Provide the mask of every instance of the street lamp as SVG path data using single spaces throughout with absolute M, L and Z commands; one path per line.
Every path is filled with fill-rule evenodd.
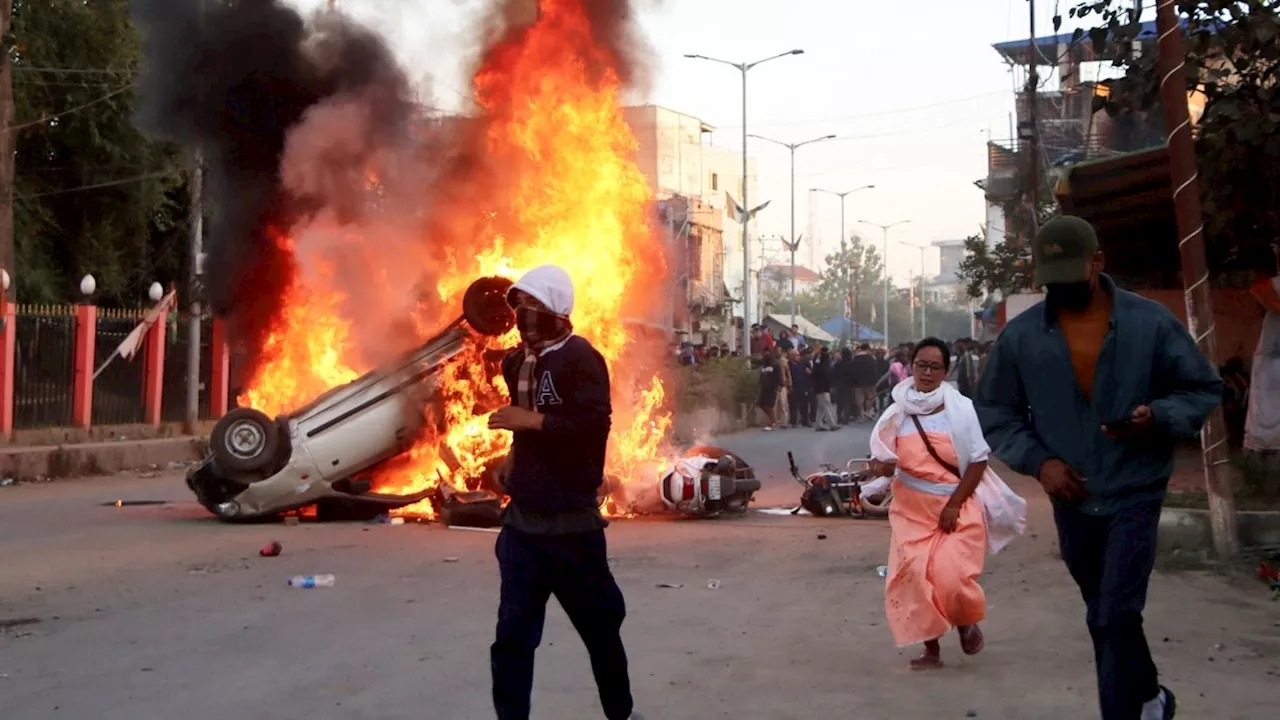
M 749 70 L 766 62 L 788 56 L 804 54 L 803 49 L 795 49 L 749 63 L 738 63 L 698 54 L 684 54 L 686 58 L 704 60 L 730 66 L 738 70 L 742 77 L 742 159 L 743 165 L 741 194 L 742 198 L 741 207 L 743 212 L 742 223 L 743 275 L 743 300 L 744 325 L 740 340 L 740 345 L 744 356 L 748 356 L 750 352 L 747 330 L 750 304 L 749 299 L 750 264 L 749 232 L 748 227 L 752 211 L 748 202 L 747 103 L 747 74 Z
M 787 148 L 790 152 L 790 185 L 791 203 L 790 220 L 791 226 L 788 247 L 790 251 L 791 299 L 791 325 L 795 326 L 797 313 L 796 290 L 796 268 L 795 255 L 798 248 L 798 242 L 795 232 L 795 154 L 797 149 L 807 145 L 833 139 L 837 136 L 833 134 L 815 138 L 798 143 L 786 143 L 761 136 L 752 134 L 751 137 Z
M 887 267 L 888 255 L 888 232 L 891 228 L 911 222 L 908 220 L 903 220 L 887 225 L 883 225 L 863 220 L 858 220 L 859 223 L 880 228 L 883 234 L 884 274 L 883 279 L 884 288 L 883 303 L 883 331 L 885 347 L 889 348 L 889 279 Z
M 931 248 L 929 246 L 903 242 L 902 244 L 920 250 L 920 292 L 919 290 L 921 311 L 920 326 L 921 338 L 927 337 L 926 321 L 927 311 L 927 301 L 925 293 L 925 252 Z
M 840 198 L 841 216 L 840 244 L 842 256 L 845 252 L 847 240 L 845 221 L 845 198 L 854 193 L 865 190 L 874 189 L 875 185 L 871 184 L 843 192 L 839 192 L 818 188 L 811 188 L 810 193 L 824 193 Z M 845 267 L 845 283 L 847 291 L 849 285 L 848 268 Z M 855 317 L 853 318 L 855 331 L 857 327 L 856 318 L 856 308 L 850 308 Z M 850 299 L 852 303 L 857 303 L 856 295 Z M 852 341 L 856 344 L 860 338 L 855 336 Z

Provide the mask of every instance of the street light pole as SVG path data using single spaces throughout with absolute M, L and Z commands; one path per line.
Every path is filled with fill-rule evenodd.
M 919 291 L 921 311 L 920 326 L 921 338 L 928 337 L 926 324 L 927 310 L 927 301 L 925 293 L 925 252 L 929 249 L 928 246 L 918 245 L 911 243 L 903 243 L 920 250 L 920 272 Z
M 883 301 L 883 331 L 885 347 L 889 348 L 889 278 L 887 266 L 888 256 L 888 232 L 891 228 L 911 222 L 908 220 L 903 220 L 887 225 L 883 225 L 859 219 L 859 223 L 882 229 L 883 243 L 883 262 L 884 269 L 882 281 L 884 286 Z
M 790 252 L 790 266 L 791 324 L 795 326 L 797 313 L 796 288 L 796 267 L 795 256 L 798 249 L 798 241 L 795 228 L 795 161 L 796 151 L 802 146 L 833 139 L 835 135 L 827 135 L 797 143 L 786 143 L 754 134 L 749 137 L 778 145 L 788 149 L 790 153 L 790 239 L 788 245 Z
M 741 191 L 743 268 L 743 292 L 742 296 L 743 316 L 743 326 L 740 338 L 740 347 L 744 356 L 749 356 L 750 350 L 747 330 L 750 312 L 750 266 L 749 223 L 753 213 L 748 200 L 748 182 L 749 178 L 747 134 L 747 74 L 749 70 L 766 62 L 791 55 L 799 55 L 805 53 L 801 48 L 792 50 L 749 63 L 738 63 L 697 54 L 684 54 L 686 58 L 704 60 L 730 66 L 738 70 L 742 76 L 742 158 L 743 166 Z
M 845 218 L 846 203 L 845 198 L 854 193 L 865 190 L 874 189 L 875 185 L 871 184 L 843 192 L 839 192 L 818 188 L 811 188 L 810 193 L 824 193 L 840 198 L 841 216 L 840 244 L 842 257 L 847 253 L 847 240 Z M 855 290 L 850 297 L 852 318 L 850 318 L 856 330 L 857 324 L 856 318 L 857 314 L 857 294 Z M 846 292 L 850 292 L 850 277 L 848 263 L 843 268 Z M 855 344 L 859 339 L 856 332 L 852 340 Z

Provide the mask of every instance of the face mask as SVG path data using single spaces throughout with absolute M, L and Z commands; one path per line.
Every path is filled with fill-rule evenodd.
M 1088 308 L 1093 296 L 1093 288 L 1089 280 L 1072 283 L 1046 285 L 1046 303 L 1052 308 L 1072 312 L 1079 312 Z
M 532 346 L 547 342 L 556 340 L 571 330 L 571 326 L 567 318 L 526 306 L 516 308 L 516 320 L 518 331 L 526 344 Z

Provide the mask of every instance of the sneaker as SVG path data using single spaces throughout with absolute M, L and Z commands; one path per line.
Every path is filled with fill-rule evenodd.
M 1173 693 L 1167 687 L 1159 686 L 1164 700 L 1164 716 L 1162 720 L 1173 720 L 1176 710 L 1176 699 Z

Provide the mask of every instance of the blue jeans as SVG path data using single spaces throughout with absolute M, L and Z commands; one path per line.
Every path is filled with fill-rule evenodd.
M 1087 607 L 1086 621 L 1093 641 L 1102 720 L 1139 720 L 1143 704 L 1155 698 L 1159 691 L 1157 672 L 1144 634 L 1142 612 L 1145 606 L 1149 577 L 1154 565 L 1158 525 L 1161 507 L 1159 502 L 1147 503 L 1104 516 L 1092 516 L 1054 501 L 1054 511 L 1062 557 L 1079 588 Z
M 619 633 L 626 613 L 624 598 L 608 566 L 604 530 L 555 536 L 536 536 L 504 526 L 495 547 L 501 575 L 500 603 L 496 639 L 490 649 L 494 704 L 499 720 L 529 720 L 535 652 L 541 641 L 547 601 L 554 593 L 586 646 L 604 711 L 608 720 L 626 720 L 633 711 L 625 649 Z

